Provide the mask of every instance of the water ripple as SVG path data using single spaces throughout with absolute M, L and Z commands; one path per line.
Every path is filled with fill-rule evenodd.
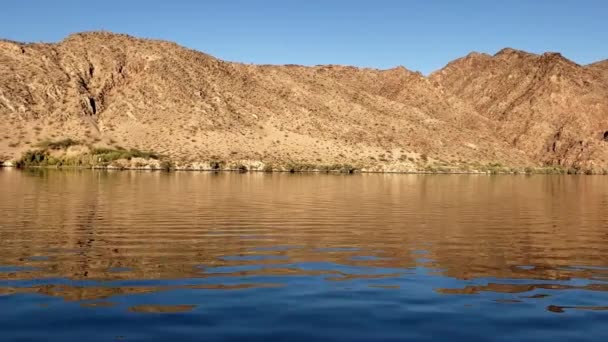
M 596 328 L 608 318 L 608 177 L 532 176 L 298 175 L 65 171 L 44 170 L 26 173 L 2 169 L 0 179 L 0 330 L 11 340 L 101 340 L 186 340 L 194 336 L 214 340 L 373 340 L 430 339 L 446 336 L 471 340 L 493 339 L 497 330 L 510 340 L 604 340 L 608 332 Z

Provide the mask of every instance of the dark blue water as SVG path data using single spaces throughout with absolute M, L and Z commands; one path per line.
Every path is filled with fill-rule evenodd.
M 327 175 L 172 173 L 65 171 L 23 172 L 0 170 L 0 341 L 240 341 L 244 340 L 325 341 L 394 341 L 411 340 L 608 341 L 608 178 L 599 176 L 503 176 Z

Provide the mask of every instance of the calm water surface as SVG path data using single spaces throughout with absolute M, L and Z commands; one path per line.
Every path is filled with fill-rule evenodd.
M 296 341 L 323 340 L 366 341 L 437 340 L 608 341 L 608 176 L 328 175 L 175 173 L 0 170 L 0 340 L 5 341 L 140 341 L 273 340 Z

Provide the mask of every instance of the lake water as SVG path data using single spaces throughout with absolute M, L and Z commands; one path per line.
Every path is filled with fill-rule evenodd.
M 553 341 L 557 340 L 608 341 L 608 176 L 353 175 L 232 173 L 63 171 L 47 170 L 30 171 L 0 170 L 0 339 L 4 341 L 201 341 L 218 340 L 349 341 L 458 340 Z

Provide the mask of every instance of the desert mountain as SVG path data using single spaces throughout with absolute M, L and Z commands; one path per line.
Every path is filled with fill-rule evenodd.
M 604 80 L 608 80 L 608 60 L 604 60 L 604 61 L 597 62 L 589 65 L 586 67 L 589 69 L 593 72 L 595 73 L 599 73 L 600 77 L 604 77 Z
M 513 166 L 559 165 L 581 167 L 608 168 L 608 144 L 602 135 L 608 130 L 608 82 L 605 63 L 582 67 L 556 54 L 535 55 L 513 50 L 503 50 L 495 56 L 473 54 L 454 62 L 429 77 L 403 68 L 380 70 L 331 65 L 311 67 L 298 66 L 251 65 L 221 61 L 211 56 L 170 43 L 102 32 L 73 34 L 57 44 L 29 44 L 0 40 L 0 159 L 15 159 L 42 141 L 66 138 L 78 139 L 83 145 L 132 148 L 159 152 L 185 165 L 213 159 L 281 164 L 292 162 L 318 164 L 348 163 L 370 170 L 416 170 L 431 166 L 460 168 L 491 163 Z
M 432 74 L 430 79 L 451 94 L 471 104 L 477 112 L 497 124 L 497 137 L 511 144 L 513 148 L 522 151 L 534 160 L 552 165 L 594 167 L 607 164 L 608 158 L 608 143 L 603 139 L 608 129 L 608 82 L 606 62 L 586 67 L 580 66 L 557 53 L 547 53 L 538 55 L 512 49 L 503 49 L 494 56 L 474 53 L 451 63 L 441 70 Z

